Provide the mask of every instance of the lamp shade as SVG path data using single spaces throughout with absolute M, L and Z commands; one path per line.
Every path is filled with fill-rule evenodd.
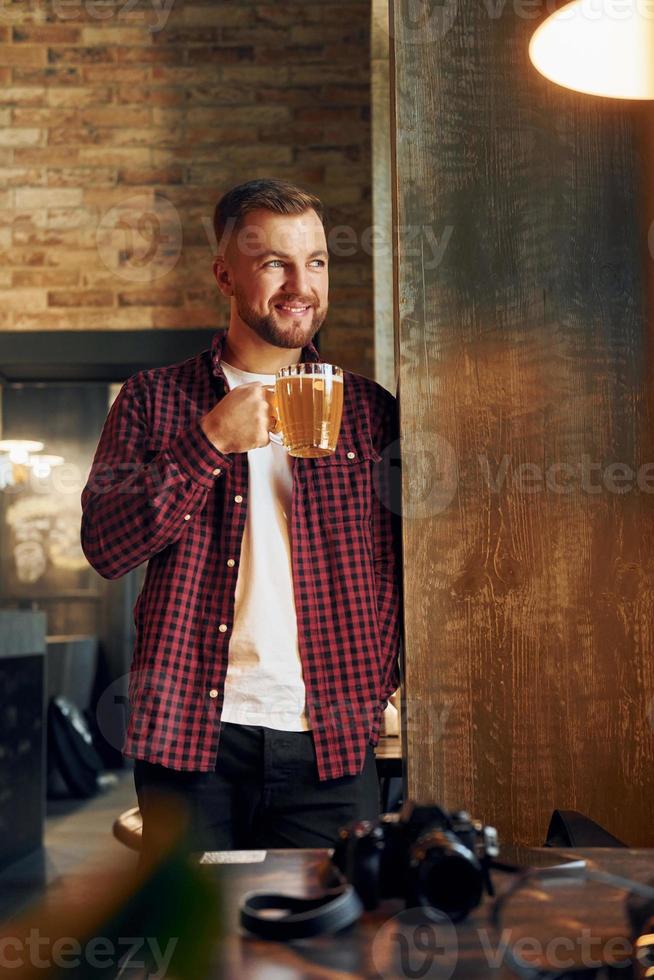
M 580 92 L 613 98 L 634 99 L 654 99 L 654 6 L 640 0 L 574 0 L 552 14 L 537 28 L 530 42 L 529 53 L 532 62 L 541 74 L 555 83 Z

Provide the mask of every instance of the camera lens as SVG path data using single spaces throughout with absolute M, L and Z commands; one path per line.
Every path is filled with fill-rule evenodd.
M 432 908 L 446 913 L 453 922 L 463 918 L 480 903 L 483 891 L 483 874 L 479 862 L 473 853 L 447 832 L 435 831 L 422 836 L 411 848 L 410 872 L 412 900 L 427 909 Z

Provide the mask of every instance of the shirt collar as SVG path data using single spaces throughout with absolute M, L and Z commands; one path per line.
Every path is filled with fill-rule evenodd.
M 224 375 L 220 366 L 224 350 L 224 345 L 227 334 L 227 330 L 219 330 L 215 334 L 212 340 L 211 349 L 211 355 L 212 369 L 214 376 L 220 377 L 224 379 Z M 321 359 L 318 350 L 312 342 L 303 348 L 300 360 L 302 362 L 316 362 L 320 363 Z

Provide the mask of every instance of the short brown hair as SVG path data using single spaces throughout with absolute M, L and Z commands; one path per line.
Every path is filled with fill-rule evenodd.
M 325 228 L 327 219 L 325 208 L 318 197 L 287 181 L 274 178 L 259 178 L 236 186 L 224 194 L 215 207 L 213 222 L 217 245 L 228 244 L 222 240 L 227 232 L 228 240 L 234 232 L 239 230 L 247 213 L 262 208 L 282 215 L 301 214 L 310 209 L 314 209 Z

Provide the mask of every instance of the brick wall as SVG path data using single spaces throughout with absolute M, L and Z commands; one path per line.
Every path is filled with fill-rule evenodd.
M 330 314 L 321 336 L 325 357 L 371 376 L 374 369 L 370 228 L 370 0 L 287 2 L 267 5 L 243 0 L 119 2 L 115 0 L 5 0 L 0 15 L 0 329 L 115 329 L 225 326 L 228 309 L 213 280 L 211 218 L 216 199 L 232 184 L 267 174 L 292 179 L 323 197 L 334 224 L 351 228 L 339 235 L 332 261 Z

